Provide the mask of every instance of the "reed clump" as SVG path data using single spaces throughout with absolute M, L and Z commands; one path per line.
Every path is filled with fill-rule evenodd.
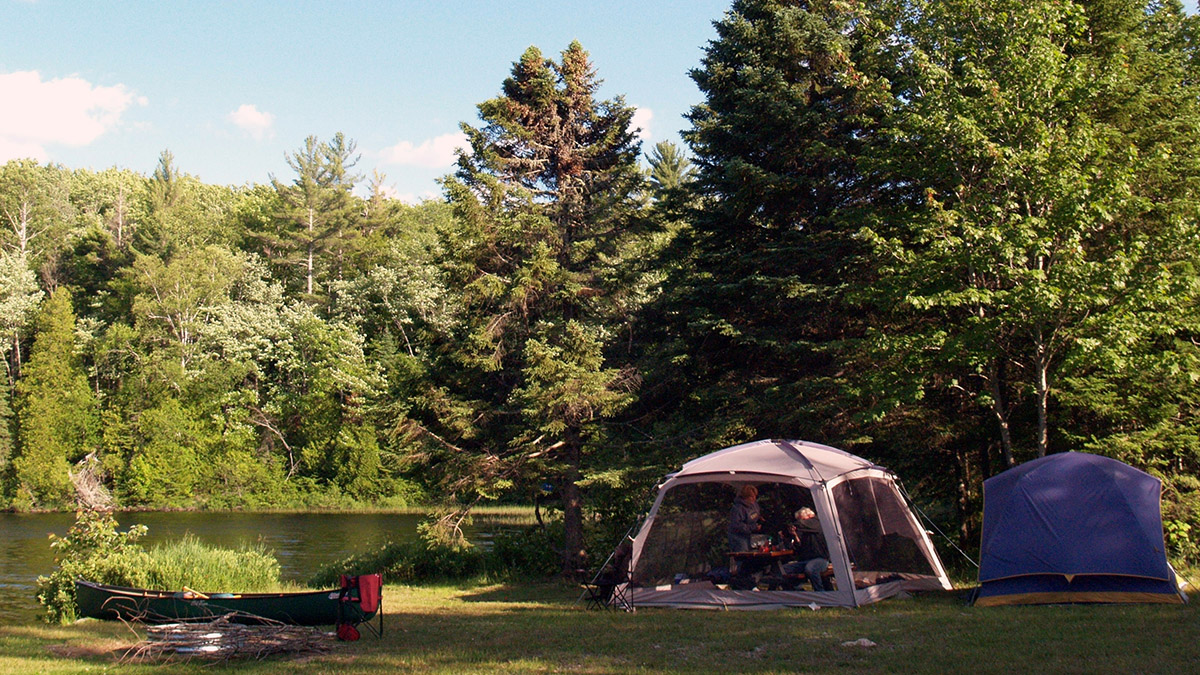
M 187 587 L 210 592 L 267 592 L 277 590 L 282 586 L 280 565 L 271 551 L 259 544 L 248 545 L 235 549 L 218 548 L 204 544 L 190 533 L 179 540 L 160 543 L 148 549 L 127 550 L 110 558 L 100 566 L 100 573 L 104 575 L 104 583 L 133 587 L 169 590 Z

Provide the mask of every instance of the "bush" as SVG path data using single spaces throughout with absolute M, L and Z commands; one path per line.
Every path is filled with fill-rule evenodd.
M 69 623 L 77 617 L 74 583 L 77 578 L 102 579 L 101 569 L 112 557 L 140 551 L 135 542 L 147 532 L 145 526 L 137 525 L 124 532 L 117 531 L 117 523 L 111 513 L 85 509 L 77 512 L 76 521 L 63 538 L 50 534 L 50 545 L 55 554 L 56 570 L 48 576 L 39 576 L 37 582 L 37 600 L 46 607 L 46 621 L 51 622 Z
M 563 530 L 561 522 L 555 522 L 546 527 L 526 527 L 498 532 L 493 540 L 493 547 L 487 557 L 488 569 L 498 576 L 525 578 L 551 577 L 560 571 L 562 559 L 559 552 L 563 538 Z
M 386 543 L 376 549 L 351 556 L 323 567 L 309 582 L 314 587 L 336 586 L 341 574 L 354 574 L 381 573 L 385 582 L 400 583 L 467 579 L 481 575 L 485 572 L 484 556 L 477 548 L 470 546 L 454 547 L 423 539 L 418 540 Z
M 456 543 L 450 538 L 439 537 L 432 527 L 423 527 L 421 539 L 398 542 L 388 542 L 372 550 L 356 554 L 325 566 L 309 582 L 311 586 L 320 587 L 336 585 L 341 574 L 381 573 L 386 583 L 414 583 L 467 580 L 481 577 L 525 579 L 551 577 L 559 571 L 560 561 L 556 542 L 562 541 L 561 524 L 548 529 L 528 527 L 497 533 L 491 551 L 484 551 L 467 543 Z

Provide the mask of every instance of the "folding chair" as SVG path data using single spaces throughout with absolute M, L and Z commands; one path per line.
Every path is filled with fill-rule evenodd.
M 628 531 L 622 541 L 613 551 L 590 582 L 582 584 L 583 592 L 580 599 L 587 599 L 587 609 L 619 609 L 630 612 L 634 610 L 629 588 L 629 581 L 632 576 L 632 559 L 633 533 L 640 523 L 639 519 Z
M 594 580 L 594 582 L 581 584 L 587 603 L 586 607 L 590 610 L 600 610 L 607 609 L 611 600 L 615 586 L 611 584 L 600 583 Z
M 360 624 L 378 637 L 382 637 L 383 625 L 382 596 L 381 590 L 382 584 L 381 575 L 377 573 L 354 576 L 341 575 L 340 580 L 341 591 L 339 595 L 339 620 L 337 630 L 338 637 L 343 640 L 357 640 L 359 636 L 357 628 Z M 375 614 L 378 618 L 378 626 L 372 626 L 369 620 L 363 622 L 363 618 Z M 358 612 L 348 607 L 349 602 L 358 604 Z

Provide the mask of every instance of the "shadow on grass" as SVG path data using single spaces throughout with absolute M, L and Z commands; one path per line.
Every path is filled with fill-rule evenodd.
M 536 603 L 540 605 L 559 606 L 569 606 L 575 602 L 581 591 L 578 585 L 556 582 L 540 582 L 525 584 L 508 582 L 475 590 L 459 596 L 462 601 L 472 603 Z

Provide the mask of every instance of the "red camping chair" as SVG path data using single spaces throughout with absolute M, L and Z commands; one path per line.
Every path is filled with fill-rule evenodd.
M 340 576 L 341 591 L 339 599 L 343 604 L 339 608 L 340 619 L 337 628 L 338 639 L 350 641 L 357 640 L 359 636 L 358 625 L 366 627 L 378 637 L 382 637 L 383 623 L 382 600 L 381 588 L 382 584 L 381 574 L 376 573 L 355 576 L 345 575 Z M 360 621 L 362 617 L 373 613 L 378 616 L 378 627 L 372 626 L 370 621 Z M 347 610 L 344 603 L 356 603 L 361 610 L 361 614 L 356 613 L 351 615 Z M 349 616 L 356 616 L 359 620 L 354 620 Z

